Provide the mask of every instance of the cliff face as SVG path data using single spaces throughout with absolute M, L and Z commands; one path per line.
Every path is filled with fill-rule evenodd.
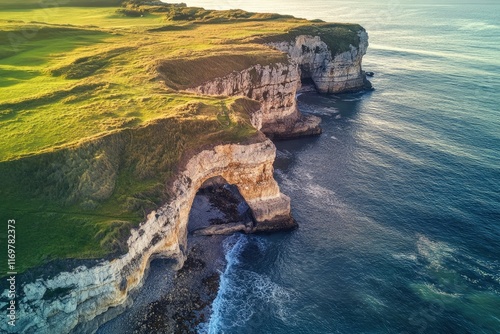
M 261 102 L 262 117 L 261 124 L 269 124 L 281 119 L 296 118 L 298 114 L 297 104 L 295 97 L 296 91 L 300 84 L 300 76 L 298 68 L 295 64 L 288 64 L 277 63 L 264 66 L 256 65 L 240 72 L 234 72 L 224 77 L 218 78 L 190 90 L 203 95 L 223 95 L 230 96 L 243 95 Z
M 271 138 L 287 138 L 318 134 L 322 131 L 319 126 L 320 119 L 314 116 L 301 114 L 297 107 L 296 94 L 301 85 L 301 79 L 312 79 L 319 93 L 339 93 L 356 91 L 372 87 L 362 70 L 362 58 L 368 48 L 368 35 L 363 29 L 358 32 L 359 42 L 358 48 L 351 45 L 349 51 L 333 55 L 325 42 L 318 36 L 299 35 L 291 42 L 279 42 L 269 43 L 270 46 L 288 54 L 290 63 L 276 63 L 264 66 L 256 65 L 239 72 L 234 72 L 226 76 L 214 79 L 187 90 L 206 95 L 245 96 L 261 102 L 261 117 L 255 120 L 254 125 Z
M 368 36 L 365 30 L 358 31 L 359 43 L 359 47 L 351 46 L 349 51 L 333 55 L 325 42 L 323 42 L 319 36 L 309 36 L 305 35 L 297 36 L 294 41 L 288 42 L 268 43 L 273 47 L 288 54 L 292 62 L 299 65 L 302 79 L 312 79 L 319 93 L 340 93 L 360 90 L 371 87 L 362 70 L 362 58 L 365 54 L 368 46 Z
M 245 96 L 261 102 L 261 111 L 253 123 L 260 130 L 270 137 L 279 138 L 287 138 L 299 136 L 317 134 L 321 131 L 319 127 L 320 119 L 314 116 L 305 116 L 300 113 L 297 107 L 296 94 L 301 84 L 300 72 L 297 64 L 275 63 L 267 66 L 256 65 L 239 72 L 234 72 L 226 76 L 214 79 L 188 90 L 205 95 Z
M 0 324 L 0 328 L 9 333 L 66 333 L 70 332 L 85 333 L 93 332 L 100 323 L 108 320 L 112 315 L 97 317 L 112 307 L 124 305 L 130 291 L 141 285 L 144 273 L 151 259 L 158 256 L 176 258 L 181 267 L 185 257 L 183 252 L 186 248 L 188 217 L 195 194 L 204 182 L 213 177 L 219 176 L 225 179 L 228 183 L 237 185 L 240 192 L 252 210 L 255 221 L 254 225 L 248 227 L 248 231 L 294 228 L 296 224 L 290 216 L 290 199 L 281 193 L 277 184 L 273 177 L 273 164 L 275 157 L 275 147 L 270 140 L 261 136 L 254 143 L 238 145 L 221 145 L 198 153 L 191 157 L 174 183 L 175 196 L 173 201 L 151 213 L 138 229 L 133 229 L 127 243 L 130 251 L 122 257 L 111 261 L 105 261 L 90 268 L 80 267 L 71 272 L 63 272 L 48 280 L 39 279 L 23 286 L 22 296 L 18 302 L 19 307 L 17 311 L 18 321 L 15 328 L 10 328 L 5 321 Z M 48 297 L 47 290 L 59 292 L 53 297 Z

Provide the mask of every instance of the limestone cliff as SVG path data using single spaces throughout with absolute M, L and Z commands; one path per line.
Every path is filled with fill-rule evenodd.
M 256 127 L 270 137 L 277 138 L 289 138 L 299 136 L 319 134 L 321 131 L 319 125 L 320 119 L 314 116 L 305 116 L 300 113 L 297 107 L 296 94 L 301 84 L 299 69 L 297 64 L 275 63 L 267 66 L 256 65 L 239 72 L 234 72 L 226 76 L 213 79 L 197 87 L 188 90 L 205 95 L 245 96 L 261 102 L 261 112 L 254 122 Z
M 337 54 L 333 54 L 324 41 L 318 36 L 300 35 L 290 42 L 278 42 L 268 43 L 274 48 L 287 53 L 290 57 L 292 62 L 298 65 L 300 69 L 302 79 L 312 79 L 319 93 L 340 93 L 360 90 L 371 87 L 362 69 L 362 58 L 365 54 L 368 46 L 368 36 L 365 30 L 358 31 L 359 43 L 358 47 L 350 45 L 350 50 Z
M 318 36 L 300 35 L 290 42 L 274 42 L 267 44 L 289 55 L 289 63 L 276 63 L 264 66 L 256 65 L 239 72 L 236 71 L 226 76 L 215 78 L 188 90 L 205 95 L 245 96 L 261 102 L 261 117 L 254 122 L 255 126 L 271 138 L 288 138 L 300 136 L 319 134 L 321 130 L 319 126 L 320 119 L 311 115 L 302 115 L 297 107 L 296 94 L 301 85 L 302 79 L 312 79 L 319 93 L 339 93 L 357 91 L 372 87 L 362 70 L 362 58 L 368 48 L 368 36 L 365 30 L 358 31 L 359 45 L 355 47 L 351 45 L 349 51 L 333 54 L 325 42 Z
M 127 241 L 129 249 L 127 254 L 111 261 L 104 261 L 90 268 L 83 266 L 77 268 L 71 272 L 63 272 L 50 279 L 38 279 L 23 286 L 17 314 L 19 320 L 14 328 L 10 328 L 5 321 L 0 323 L 0 328 L 9 333 L 67 333 L 72 331 L 76 333 L 90 333 L 96 330 L 100 322 L 110 319 L 107 317 L 97 317 L 111 308 L 125 304 L 130 291 L 140 286 L 146 269 L 152 258 L 159 256 L 176 258 L 181 267 L 185 257 L 183 252 L 186 248 L 188 217 L 195 194 L 202 184 L 208 179 L 219 176 L 225 179 L 228 183 L 235 184 L 253 212 L 255 222 L 247 232 L 277 228 L 293 228 L 296 224 L 290 216 L 290 199 L 281 193 L 277 184 L 273 177 L 273 164 L 275 157 L 275 147 L 271 141 L 260 134 L 252 143 L 220 145 L 201 151 L 190 158 L 174 183 L 175 196 L 171 202 L 149 214 L 147 219 L 138 228 L 131 231 L 131 235 Z M 48 299 L 46 291 L 59 291 L 57 296 Z

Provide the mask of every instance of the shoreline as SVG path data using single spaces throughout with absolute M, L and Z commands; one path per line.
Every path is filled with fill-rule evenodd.
M 131 306 L 118 316 L 101 326 L 96 333 L 100 334 L 125 333 L 143 334 L 150 333 L 198 333 L 197 328 L 201 323 L 209 321 L 212 303 L 217 295 L 219 287 L 220 275 L 226 265 L 222 245 L 225 236 L 203 237 L 193 236 L 188 242 L 188 255 L 183 267 L 176 272 L 171 267 L 174 261 L 167 259 L 157 259 L 152 261 L 145 283 L 136 294 Z
M 96 333 L 101 334 L 128 333 L 138 334 L 155 333 L 198 333 L 200 325 L 210 320 L 213 302 L 219 292 L 220 276 L 224 271 L 227 265 L 223 245 L 224 240 L 231 235 L 215 235 L 209 236 L 193 235 L 193 231 L 202 229 L 208 226 L 228 224 L 248 219 L 247 212 L 247 206 L 239 194 L 229 187 L 225 186 L 209 188 L 199 192 L 196 196 L 190 213 L 188 228 L 187 258 L 182 268 L 177 271 L 173 269 L 176 263 L 173 259 L 154 259 L 150 264 L 147 276 L 142 287 L 135 292 L 128 308 L 121 314 L 100 326 Z M 113 312 L 112 308 L 106 312 Z

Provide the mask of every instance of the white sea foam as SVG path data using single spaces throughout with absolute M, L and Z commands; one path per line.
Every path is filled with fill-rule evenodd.
M 254 310 L 267 306 L 274 317 L 283 321 L 289 321 L 290 314 L 288 304 L 293 302 L 293 292 L 272 281 L 269 277 L 239 267 L 239 258 L 250 241 L 249 237 L 242 235 L 235 235 L 225 240 L 224 247 L 226 254 L 227 266 L 220 279 L 219 292 L 212 305 L 212 313 L 209 322 L 199 326 L 198 331 L 203 334 L 228 333 L 239 327 L 244 327 L 254 314 Z M 252 242 L 263 252 L 267 249 L 267 243 L 261 238 L 251 238 Z M 251 320 L 254 325 L 255 320 Z
M 444 291 L 435 285 L 436 284 L 424 283 L 426 284 L 415 285 L 415 286 L 424 299 L 428 300 L 432 300 L 436 297 L 441 297 L 458 298 L 462 296 L 462 294 L 451 292 Z
M 418 255 L 414 254 L 398 253 L 396 254 L 392 254 L 392 257 L 398 260 L 410 261 L 413 262 L 417 261 L 417 256 Z
M 252 241 L 256 244 L 258 248 L 261 253 L 265 252 L 268 248 L 268 241 L 263 238 L 260 238 L 256 237 L 258 238 L 253 238 Z
M 491 286 L 491 280 L 499 285 L 500 281 L 499 265 L 498 261 L 488 261 L 480 259 L 462 252 L 443 242 L 433 241 L 424 236 L 420 235 L 417 242 L 419 256 L 423 257 L 428 263 L 427 268 L 434 278 L 438 279 L 440 283 L 447 287 L 448 289 L 461 291 L 466 284 Z M 445 292 L 451 294 L 451 292 Z
M 478 275 L 479 277 L 492 280 L 499 284 L 500 284 L 500 263 L 498 260 L 492 261 L 488 261 L 476 258 L 472 256 L 466 254 L 462 254 L 462 257 L 466 260 L 459 260 L 460 265 L 470 269 Z M 471 278 L 464 275 L 464 279 L 475 284 L 481 280 Z
M 308 183 L 303 189 L 309 196 L 308 198 L 312 204 L 318 203 L 314 205 L 324 209 L 326 203 L 329 206 L 338 206 L 338 202 L 336 199 L 335 192 L 318 184 L 314 183 Z M 318 201 L 319 198 L 322 201 Z
M 495 30 L 499 30 L 500 26 L 498 25 L 490 24 L 486 22 L 469 22 L 464 24 L 457 29 L 461 30 L 474 31 Z
M 329 198 L 334 197 L 335 193 L 334 191 L 315 183 L 311 183 L 306 186 L 306 192 L 310 195 L 316 198 Z
M 320 108 L 316 108 L 308 110 L 309 113 L 320 116 L 328 116 L 335 115 L 339 114 L 339 110 L 337 108 L 333 107 L 322 107 Z
M 198 329 L 198 333 L 221 333 L 223 322 L 222 324 L 222 319 L 227 310 L 226 299 L 226 294 L 233 292 L 232 284 L 229 276 L 234 267 L 239 264 L 239 256 L 247 243 L 248 243 L 248 239 L 242 235 L 238 234 L 225 239 L 223 245 L 225 252 L 225 258 L 227 262 L 225 271 L 221 274 L 218 293 L 212 304 L 212 313 L 209 322 L 201 324 Z
M 432 266 L 438 268 L 442 267 L 445 259 L 453 259 L 454 255 L 455 249 L 444 242 L 437 241 L 433 241 L 422 235 L 419 235 L 417 243 L 417 247 L 419 255 L 426 259 Z
M 381 299 L 376 297 L 372 295 L 366 294 L 364 297 L 365 302 L 369 304 L 373 309 L 377 310 L 381 308 L 386 308 L 387 306 Z
M 279 150 L 277 150 L 276 154 L 278 159 L 279 158 L 288 158 L 292 157 L 292 153 L 287 150 L 282 150 L 284 151 Z
M 344 98 L 343 101 L 347 102 L 351 102 L 358 101 L 362 100 L 362 97 L 357 97 L 353 98 Z

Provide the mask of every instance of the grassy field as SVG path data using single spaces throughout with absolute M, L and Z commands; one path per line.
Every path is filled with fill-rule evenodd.
M 329 43 L 339 42 L 336 51 L 356 42 L 352 35 L 357 25 L 328 25 L 274 15 L 230 11 L 214 12 L 196 8 L 149 6 L 110 7 L 115 1 L 99 2 L 102 7 L 92 7 L 96 2 L 66 0 L 58 2 L 61 6 L 47 6 L 50 2 L 24 1 L 22 7 L 0 0 L 0 168 L 0 220 L 17 219 L 17 268 L 19 272 L 54 259 L 99 257 L 126 252 L 125 244 L 130 228 L 137 225 L 149 211 L 168 201 L 170 195 L 165 186 L 175 173 L 182 155 L 205 145 L 222 142 L 240 142 L 256 134 L 248 119 L 248 113 L 259 105 L 247 99 L 206 97 L 189 94 L 184 89 L 253 65 L 286 61 L 286 56 L 262 44 L 264 40 L 293 38 L 297 32 L 306 29 L 329 36 Z M 6 233 L 0 232 L 1 245 L 6 241 Z
M 4 0 L 0 0 L 0 9 L 15 9 L 38 8 L 45 8 L 68 7 L 113 7 L 120 6 L 123 1 L 121 0 L 24 0 L 16 1 Z

